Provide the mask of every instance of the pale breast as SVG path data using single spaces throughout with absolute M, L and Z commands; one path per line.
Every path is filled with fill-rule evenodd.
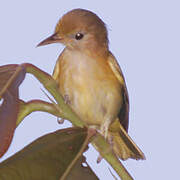
M 101 60 L 93 59 L 86 55 L 76 52 L 70 53 L 65 51 L 60 61 L 60 69 L 59 84 L 62 95 L 67 95 L 71 103 L 71 106 L 75 112 L 79 115 L 81 119 L 85 121 L 89 124 L 101 124 L 104 120 L 109 118 L 114 119 L 117 115 L 120 109 L 121 105 L 121 86 L 120 84 L 106 63 Z

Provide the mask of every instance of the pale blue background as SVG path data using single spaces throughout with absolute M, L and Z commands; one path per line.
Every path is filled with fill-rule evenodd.
M 126 0 L 112 1 L 93 0 L 89 1 L 79 0 L 56 0 L 52 1 L 36 0 L 27 1 L 19 0 L 13 1 L 7 0 L 0 3 L 0 65 L 11 63 L 18 63 L 28 62 L 33 64 L 50 73 L 52 73 L 54 65 L 59 54 L 62 50 L 63 46 L 57 44 L 39 48 L 35 48 L 37 44 L 52 33 L 57 22 L 64 13 L 74 8 L 85 8 L 91 10 L 99 15 L 107 25 L 109 31 L 110 47 L 111 50 L 119 61 L 125 75 L 129 92 L 131 108 L 129 133 L 146 155 L 147 161 L 141 161 L 129 160 L 123 163 L 136 180 L 168 179 L 180 179 L 179 170 L 179 134 L 179 109 L 180 75 L 179 71 L 180 67 L 180 6 L 179 1 L 171 0 Z M 1 160 L 5 159 L 38 137 L 65 126 L 57 125 L 56 117 L 42 113 L 33 113 L 33 114 L 25 119 L 23 123 L 17 128 L 13 142 L 8 152 Z M 28 76 L 21 87 L 21 97 L 26 100 L 37 98 L 47 99 L 40 89 L 41 85 L 32 76 Z M 88 162 L 95 171 L 101 180 L 109 180 L 113 179 L 108 169 L 108 165 L 104 161 L 96 166 L 96 159 L 98 154 L 91 148 L 91 151 L 87 153 Z M 65 127 L 71 125 L 66 122 Z

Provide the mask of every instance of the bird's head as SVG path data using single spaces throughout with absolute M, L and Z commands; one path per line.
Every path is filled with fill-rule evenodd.
M 100 47 L 104 49 L 108 49 L 108 39 L 107 30 L 105 25 L 103 21 L 95 14 L 90 11 L 82 9 L 74 9 L 64 15 L 59 21 L 56 26 L 54 34 L 49 37 L 37 45 L 40 46 L 45 45 L 53 43 L 60 43 L 64 44 L 67 48 L 83 50 L 86 49 L 92 49 L 97 50 L 99 46 Z

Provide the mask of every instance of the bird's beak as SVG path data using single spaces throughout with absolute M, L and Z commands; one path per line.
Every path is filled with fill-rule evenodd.
M 56 33 L 52 35 L 41 42 L 37 45 L 37 47 L 47 45 L 49 44 L 61 42 L 62 38 L 58 37 Z

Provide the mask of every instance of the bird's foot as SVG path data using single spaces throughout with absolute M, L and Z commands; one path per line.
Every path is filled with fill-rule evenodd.
M 66 93 L 64 96 L 64 100 L 66 104 L 71 104 L 71 102 L 69 97 Z
M 110 135 L 108 137 L 108 142 L 110 145 L 113 150 L 113 143 L 114 145 L 113 137 L 114 136 Z

